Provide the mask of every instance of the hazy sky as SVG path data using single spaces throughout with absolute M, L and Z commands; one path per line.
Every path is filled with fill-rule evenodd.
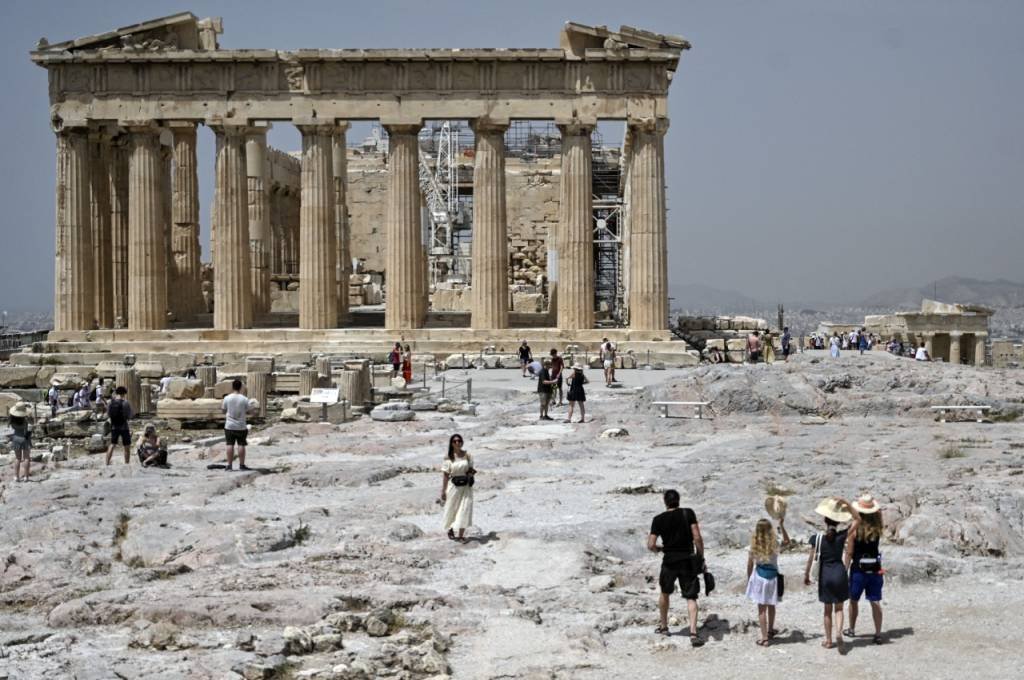
M 858 299 L 880 288 L 921 284 L 948 275 L 1020 280 L 1024 235 L 1024 2 L 1012 0 L 765 1 L 518 0 L 514 2 L 269 1 L 169 2 L 158 0 L 71 2 L 5 0 L 0 8 L 4 174 L 0 231 L 7 248 L 0 272 L 0 309 L 52 307 L 54 219 L 54 134 L 49 130 L 46 72 L 28 61 L 28 52 L 42 35 L 53 43 L 184 10 L 225 19 L 224 48 L 467 47 L 557 47 L 560 27 L 567 20 L 618 27 L 622 23 L 686 37 L 694 48 L 684 54 L 670 94 L 671 127 L 666 140 L 671 284 L 696 282 L 781 301 Z M 212 133 L 202 130 L 200 156 L 204 226 L 207 230 L 213 179 Z M 294 150 L 300 140 L 294 129 L 279 123 L 271 135 L 271 144 Z

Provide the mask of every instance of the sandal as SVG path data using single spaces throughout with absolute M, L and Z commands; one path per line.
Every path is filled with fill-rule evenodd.
M 450 529 L 449 529 L 447 533 L 448 538 L 451 540 L 455 540 L 455 535 L 454 530 Z
M 872 639 L 873 644 L 879 645 L 883 644 L 882 636 L 879 634 L 875 634 Z
M 704 645 L 705 641 L 700 638 L 697 633 L 690 633 L 689 638 L 690 636 L 690 642 L 692 647 L 699 647 Z
M 767 639 L 770 640 L 774 638 L 778 635 L 778 631 L 775 629 L 771 629 L 768 631 L 768 635 Z
M 845 636 L 851 637 L 855 637 L 856 635 L 853 628 L 848 628 L 844 630 L 843 629 L 842 634 Z
M 659 625 L 655 630 L 655 634 L 668 636 L 670 634 L 668 626 L 663 626 Z
M 756 643 L 759 646 L 765 647 L 769 646 L 769 641 L 768 639 L 765 639 L 761 640 L 757 640 Z

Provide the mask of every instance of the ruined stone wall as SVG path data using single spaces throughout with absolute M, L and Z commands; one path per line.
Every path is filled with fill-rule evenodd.
M 370 271 L 383 271 L 385 267 L 385 235 L 384 224 L 388 183 L 388 174 L 384 155 L 379 153 L 362 154 L 349 150 L 347 166 L 347 191 L 346 196 L 349 215 L 350 239 L 350 252 L 352 258 L 365 260 L 364 267 Z

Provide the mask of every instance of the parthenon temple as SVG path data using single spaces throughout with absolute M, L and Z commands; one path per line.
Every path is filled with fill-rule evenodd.
M 557 49 L 221 49 L 222 21 L 183 13 L 59 44 L 40 40 L 30 59 L 47 70 L 57 154 L 54 340 L 77 342 L 223 341 L 246 344 L 251 349 L 282 338 L 323 343 L 376 332 L 417 342 L 514 344 L 528 327 L 532 337 L 588 341 L 603 334 L 638 343 L 672 341 L 668 323 L 665 153 L 668 89 L 687 41 L 627 27 L 615 30 L 567 23 Z M 528 209 L 513 184 L 520 170 L 557 181 L 556 206 L 526 243 L 510 206 Z M 383 206 L 376 216 L 354 210 L 356 189 L 370 157 L 348 139 L 354 125 L 374 124 Z M 202 260 L 197 144 L 200 125 L 212 130 L 216 143 L 209 265 Z M 513 155 L 511 135 L 524 124 L 549 126 L 555 151 L 547 159 Z M 301 150 L 290 154 L 267 146 L 269 128 L 290 123 L 301 133 Z M 603 120 L 623 123 L 622 147 L 612 152 L 593 148 Z M 615 170 L 606 194 L 596 189 L 601 162 Z M 473 146 L 451 150 L 451 133 L 461 127 Z M 363 291 L 363 284 L 383 294 L 383 313 Z M 452 308 L 450 290 L 465 292 L 465 309 Z M 460 194 L 471 193 L 467 220 L 461 221 Z M 468 190 L 457 179 L 460 163 L 466 171 Z M 445 188 L 442 170 L 457 178 Z

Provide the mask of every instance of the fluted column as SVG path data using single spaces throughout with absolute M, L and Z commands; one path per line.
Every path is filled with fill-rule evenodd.
M 952 332 L 950 335 L 950 353 L 949 362 L 955 365 L 959 365 L 961 362 L 961 342 L 962 334 L 959 332 Z
M 128 321 L 128 232 L 129 210 L 129 159 L 131 152 L 130 137 L 122 134 L 111 143 L 108 167 L 108 177 L 111 223 L 111 243 L 112 311 L 115 327 L 125 327 Z
M 164 210 L 162 194 L 164 190 L 164 163 L 160 146 L 159 129 L 154 126 L 138 126 L 130 128 L 132 144 L 129 166 L 128 267 L 128 328 L 135 330 L 164 329 L 167 324 L 167 291 Z
M 317 124 L 297 124 L 302 136 L 302 153 L 299 243 L 299 324 L 302 329 L 324 329 L 337 327 L 337 248 L 333 170 L 333 134 L 335 125 Z
M 256 127 L 250 129 L 246 143 L 246 149 L 250 250 L 251 284 L 254 313 L 268 313 L 270 309 L 270 256 L 271 238 L 268 183 L 269 179 L 266 136 L 269 127 Z
M 987 333 L 979 332 L 975 333 L 974 356 L 974 364 L 977 366 L 984 366 L 986 363 L 986 347 Z
M 197 137 L 195 123 L 172 123 L 174 163 L 172 210 L 172 246 L 177 277 L 175 295 L 181 297 L 180 311 L 185 318 L 191 319 L 203 309 L 201 286 L 201 257 L 197 161 L 196 146 Z
M 165 269 L 167 281 L 169 320 L 180 321 L 188 315 L 182 306 L 187 302 L 179 293 L 180 278 L 177 268 L 177 261 L 174 251 L 172 211 L 173 195 L 173 172 L 174 151 L 172 143 L 164 144 L 162 139 L 161 148 L 162 167 L 161 190 L 160 194 L 163 213 L 164 237 L 164 251 L 166 259 Z M 169 141 L 173 139 L 172 135 Z
M 472 291 L 471 326 L 475 329 L 503 329 L 508 327 L 508 248 L 505 177 L 504 136 L 507 126 L 479 119 L 472 122 L 475 139 L 472 263 Z
M 57 134 L 55 287 L 54 327 L 55 331 L 86 330 L 93 328 L 95 299 L 93 295 L 94 276 L 90 265 L 93 254 L 92 244 L 88 134 L 86 128 L 64 128 Z
M 389 140 L 388 162 L 389 170 L 389 185 L 385 217 L 386 240 L 386 276 L 387 292 L 385 318 L 385 327 L 390 330 L 419 328 L 424 325 L 426 310 L 423 300 L 426 291 L 425 268 L 422 263 L 421 208 L 420 189 L 418 181 L 418 133 L 421 125 L 389 125 L 387 129 Z
M 217 237 L 217 243 L 214 255 L 214 327 L 219 330 L 251 328 L 253 315 L 250 282 L 248 200 L 245 151 L 245 137 L 247 128 L 240 126 L 212 125 L 216 138 L 216 184 L 214 204 L 214 220 Z
M 92 244 L 93 248 L 92 263 L 94 278 L 93 284 L 95 321 L 101 329 L 114 327 L 113 298 L 111 209 L 108 169 L 110 154 L 110 136 L 102 131 L 91 131 L 89 137 L 90 167 L 89 165 Z
M 936 358 L 934 352 L 934 333 L 926 333 L 922 334 L 923 339 L 924 339 L 926 351 L 930 359 L 934 361 Z
M 629 131 L 632 138 L 632 156 L 630 160 L 631 203 L 630 222 L 630 250 L 629 327 L 638 330 L 664 330 L 668 326 L 667 308 L 667 235 L 664 158 L 664 136 L 668 127 L 667 119 L 661 118 L 629 123 Z
M 346 135 L 348 123 L 341 123 L 335 129 L 333 140 L 333 172 L 337 253 L 337 319 L 340 324 L 347 320 L 349 312 L 348 296 L 349 278 L 351 266 L 346 188 L 347 180 Z
M 285 213 L 287 217 L 286 230 L 287 260 L 287 272 L 293 275 L 299 273 L 300 251 L 300 241 L 299 237 L 301 209 L 299 195 L 295 190 L 289 190 L 285 204 Z
M 557 327 L 564 330 L 576 330 L 594 328 L 594 275 L 593 252 L 592 165 L 591 133 L 594 127 L 580 124 L 559 125 L 562 136 L 558 249 L 558 282 Z

